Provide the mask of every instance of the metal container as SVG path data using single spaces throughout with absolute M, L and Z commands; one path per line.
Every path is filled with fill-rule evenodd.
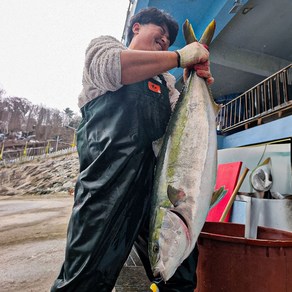
M 244 193 L 239 193 L 236 197 L 232 209 L 230 220 L 233 223 L 237 223 L 246 225 L 245 233 L 245 237 L 250 238 L 256 238 L 257 228 L 259 226 L 263 226 L 287 231 L 292 232 L 292 199 L 267 199 L 257 198 L 249 196 Z

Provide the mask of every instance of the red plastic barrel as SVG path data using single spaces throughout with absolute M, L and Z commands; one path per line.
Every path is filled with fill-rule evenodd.
M 258 234 L 257 239 L 248 239 L 244 238 L 244 225 L 231 223 L 206 222 L 198 240 L 199 254 L 199 260 L 197 272 L 198 276 L 198 287 L 195 291 L 203 292 L 292 292 L 292 232 L 288 232 L 270 228 L 258 227 Z

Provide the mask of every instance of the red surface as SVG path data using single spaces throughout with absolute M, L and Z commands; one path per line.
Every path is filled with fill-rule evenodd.
M 231 162 L 233 163 L 219 164 L 218 166 L 215 190 L 219 189 L 220 187 L 224 186 L 227 191 L 226 195 L 224 196 L 218 204 L 209 211 L 206 221 L 211 222 L 219 222 L 222 215 L 236 186 L 240 172 L 242 164 L 242 162 Z M 230 217 L 231 209 L 225 218 L 224 222 L 228 222 Z

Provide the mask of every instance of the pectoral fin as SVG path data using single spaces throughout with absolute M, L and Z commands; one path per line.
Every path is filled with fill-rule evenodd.
M 179 205 L 180 203 L 185 201 L 186 197 L 186 195 L 184 191 L 180 189 L 177 189 L 169 185 L 168 185 L 167 189 L 167 193 L 168 197 L 171 202 L 175 207 Z
M 224 186 L 223 186 L 218 189 L 219 190 L 214 191 L 213 195 L 212 196 L 210 205 L 210 209 L 217 205 L 226 194 L 228 190 L 225 189 Z

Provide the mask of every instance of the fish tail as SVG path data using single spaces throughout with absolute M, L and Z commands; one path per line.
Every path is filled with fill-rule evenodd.
M 202 44 L 209 46 L 213 37 L 216 27 L 216 23 L 214 19 L 213 19 L 206 28 L 204 32 L 199 41 Z
M 213 37 L 216 27 L 216 23 L 214 19 L 213 19 L 206 28 L 204 32 L 199 41 L 202 44 L 209 46 Z M 193 28 L 191 24 L 188 19 L 186 19 L 183 25 L 183 34 L 187 45 L 188 44 L 198 41 Z
M 197 42 L 198 41 L 196 37 L 195 33 L 191 24 L 188 19 L 186 19 L 183 25 L 183 34 L 187 45 L 188 44 L 189 44 L 193 42 Z

